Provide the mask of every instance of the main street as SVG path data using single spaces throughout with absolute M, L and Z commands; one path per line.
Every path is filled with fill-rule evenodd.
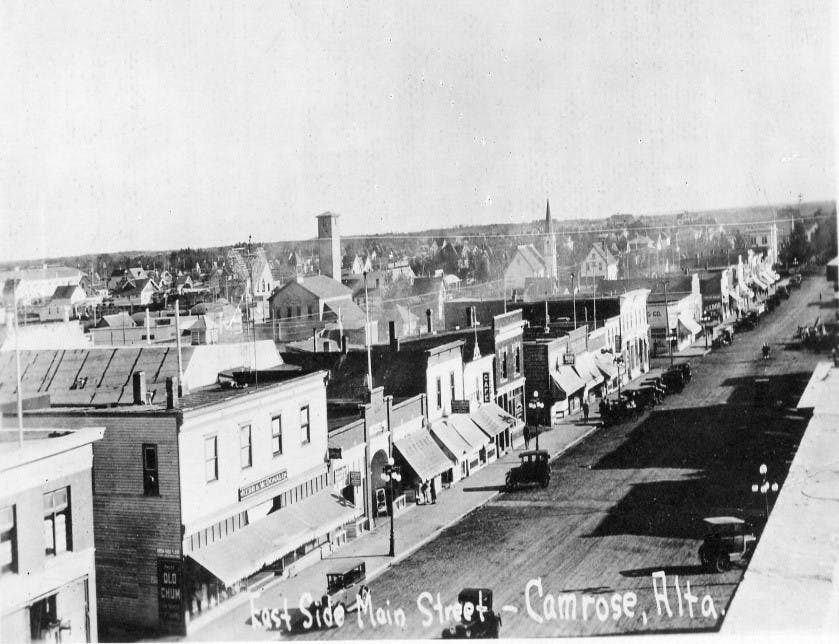
M 750 491 L 762 462 L 768 466 L 771 479 L 782 482 L 807 422 L 794 408 L 817 359 L 816 354 L 789 345 L 797 326 L 812 323 L 818 314 L 833 316 L 830 308 L 820 308 L 819 291 L 830 300 L 828 285 L 822 277 L 812 277 L 775 311 L 765 316 L 755 330 L 736 334 L 734 344 L 692 361 L 694 378 L 682 394 L 674 395 L 637 421 L 600 430 L 555 462 L 550 486 L 502 494 L 369 583 L 372 607 L 395 623 L 398 609 L 404 610 L 405 628 L 392 623 L 374 625 L 370 616 L 351 613 L 342 628 L 281 635 L 285 638 L 438 638 L 444 625 L 431 605 L 438 596 L 443 604 L 455 603 L 460 589 L 472 585 L 494 590 L 494 609 L 503 615 L 502 637 L 568 636 L 653 631 L 717 630 L 745 569 L 736 564 L 726 573 L 707 574 L 698 567 L 697 551 L 703 532 L 703 516 L 737 514 L 755 522 L 758 531 L 764 520 L 764 502 Z M 665 574 L 667 603 L 654 593 L 653 572 Z M 554 615 L 550 610 L 561 593 L 566 610 L 573 595 L 576 612 Z M 760 348 L 765 340 L 773 347 L 770 361 L 761 360 Z

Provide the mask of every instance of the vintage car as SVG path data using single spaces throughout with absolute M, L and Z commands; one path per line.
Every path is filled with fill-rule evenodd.
M 730 568 L 731 560 L 743 560 L 749 556 L 756 540 L 749 527 L 744 520 L 729 515 L 719 517 L 710 517 L 703 519 L 706 526 L 706 534 L 698 552 L 701 565 L 707 571 L 725 572 Z
M 551 469 L 549 459 L 549 453 L 544 450 L 531 450 L 519 452 L 520 464 L 507 472 L 505 481 L 507 491 L 511 491 L 515 490 L 517 486 L 532 483 L 538 483 L 543 487 L 547 487 L 550 481 Z
M 492 590 L 485 588 L 465 588 L 458 594 L 458 601 L 461 607 L 461 622 L 445 629 L 442 633 L 443 639 L 498 639 L 499 631 L 502 624 L 500 614 L 492 612 L 492 601 L 493 595 Z
M 803 280 L 802 274 L 794 274 L 789 279 L 789 283 L 791 287 L 796 288 L 801 288 Z
M 336 611 L 340 610 L 345 614 L 349 611 L 357 608 L 357 596 L 364 598 L 369 590 L 363 583 L 366 579 L 366 563 L 361 563 L 343 572 L 327 573 L 327 587 L 326 592 L 319 600 L 314 600 L 307 608 L 308 616 L 301 611 L 295 623 L 295 629 L 332 628 L 338 625 L 334 618 Z M 312 623 L 308 626 L 303 624 L 308 620 Z
M 664 372 L 662 380 L 669 392 L 676 393 L 681 393 L 687 383 L 687 379 L 684 371 L 675 366 Z

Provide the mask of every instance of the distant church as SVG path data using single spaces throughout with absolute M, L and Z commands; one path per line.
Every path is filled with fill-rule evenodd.
M 557 250 L 555 234 L 553 228 L 549 200 L 546 209 L 543 251 L 540 253 L 533 244 L 521 245 L 517 246 L 516 250 L 504 273 L 506 288 L 508 294 L 514 289 L 520 293 L 524 292 L 526 280 L 537 278 L 550 278 L 553 284 L 557 284 L 558 276 Z

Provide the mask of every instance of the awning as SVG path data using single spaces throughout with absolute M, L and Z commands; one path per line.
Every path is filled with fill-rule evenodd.
M 587 386 L 591 389 L 602 384 L 604 380 L 603 375 L 596 365 L 593 354 L 586 352 L 577 355 L 575 359 L 574 369 L 580 378 L 585 381 Z
M 489 436 L 493 438 L 498 435 L 515 426 L 518 421 L 515 417 L 509 414 L 494 402 L 483 404 L 472 412 L 470 416 L 477 426 Z
M 427 431 L 423 429 L 415 432 L 402 439 L 394 441 L 393 445 L 421 479 L 428 480 L 447 470 L 452 468 L 453 464 Z
M 595 362 L 598 368 L 604 376 L 610 380 L 618 376 L 618 367 L 614 363 L 614 359 L 612 354 L 607 353 L 605 354 L 599 354 L 595 355 Z
M 457 414 L 434 421 L 431 426 L 432 433 L 442 442 L 452 455 L 458 458 L 463 454 L 472 454 L 491 441 L 489 437 L 482 431 L 466 415 Z
M 585 383 L 577 374 L 573 369 L 567 366 L 563 366 L 559 369 L 551 372 L 551 377 L 554 384 L 568 396 L 576 392 L 585 388 Z
M 192 552 L 188 556 L 223 582 L 227 587 L 259 571 L 264 566 L 273 562 L 319 536 L 353 520 L 358 514 L 357 509 L 345 499 L 327 489 L 309 497 L 300 502 L 273 512 L 263 519 L 247 526 L 227 537 Z
M 769 272 L 764 269 L 760 274 L 761 279 L 770 286 L 778 280 Z
M 686 314 L 680 314 L 678 317 L 678 322 L 684 327 L 692 334 L 696 334 L 702 332 L 702 327 L 690 316 Z

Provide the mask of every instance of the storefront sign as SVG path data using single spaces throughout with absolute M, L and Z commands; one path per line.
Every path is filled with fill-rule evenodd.
M 328 447 L 328 458 L 331 460 L 342 460 L 342 448 L 338 447 Z
M 483 402 L 491 402 L 490 395 L 491 394 L 490 387 L 490 374 L 484 371 L 482 378 Z
M 287 478 L 287 470 L 283 470 L 273 474 L 261 480 L 244 487 L 239 488 L 239 499 L 240 501 L 263 490 L 274 486 L 286 480 Z
M 158 596 L 159 618 L 160 625 L 165 629 L 175 632 L 182 633 L 184 624 L 184 614 L 182 596 L 182 563 L 180 559 L 158 558 Z
M 562 364 L 565 365 L 574 365 L 575 363 L 575 354 L 571 354 L 567 353 L 563 355 Z
M 451 412 L 454 414 L 466 414 L 470 413 L 470 401 L 466 400 L 452 400 L 451 405 Z
M 362 484 L 361 479 L 361 471 L 350 471 L 349 476 L 351 486 L 359 487 Z

